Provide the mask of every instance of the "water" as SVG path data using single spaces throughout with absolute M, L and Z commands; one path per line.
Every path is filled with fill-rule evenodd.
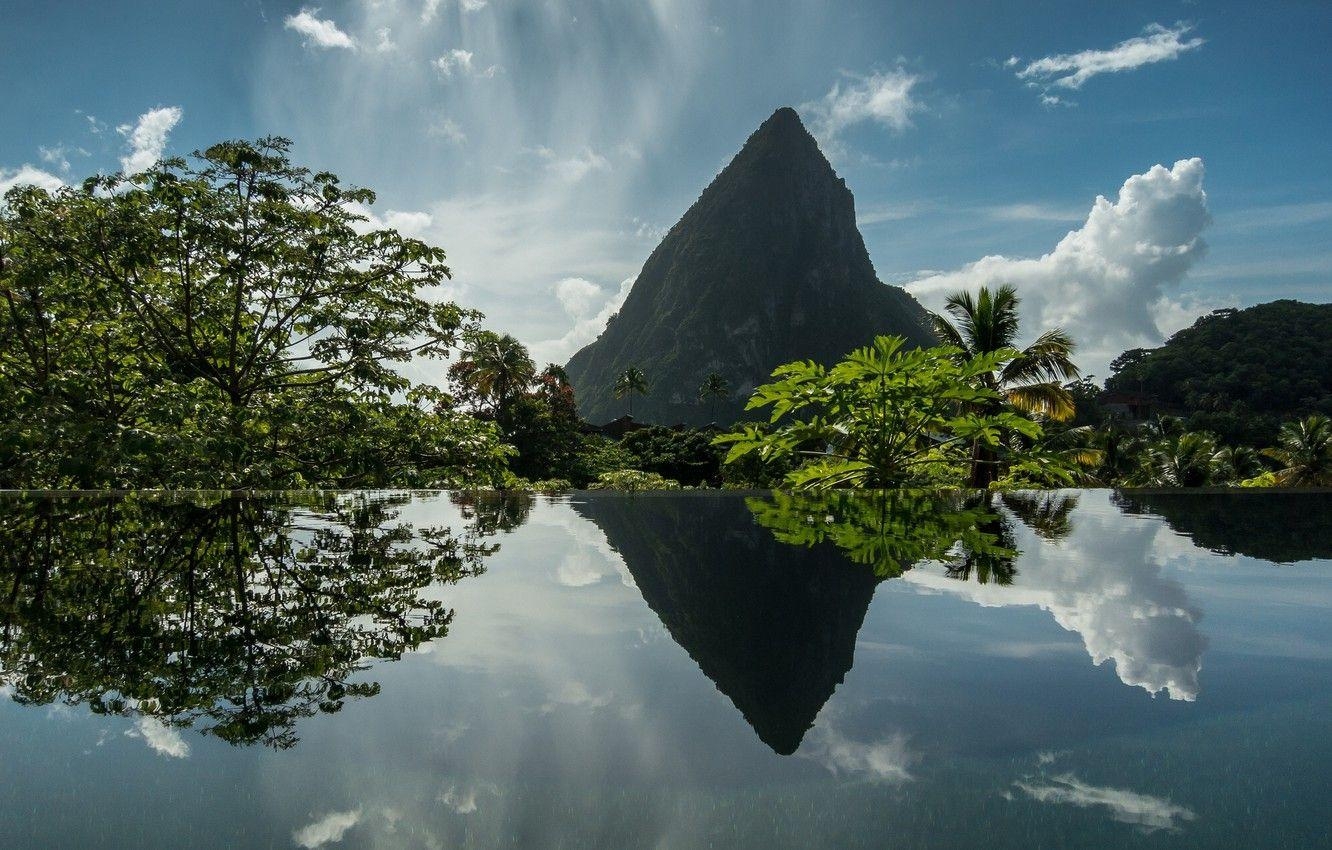
M 0 847 L 12 848 L 873 847 L 1329 846 L 1326 794 L 1332 774 L 1332 494 L 1116 494 L 1094 491 L 981 499 L 899 494 L 821 499 L 721 494 L 485 499 L 426 494 L 314 495 L 237 500 L 220 497 L 0 498 Z

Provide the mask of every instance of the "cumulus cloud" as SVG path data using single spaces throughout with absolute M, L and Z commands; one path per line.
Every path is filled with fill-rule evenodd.
M 293 839 L 298 846 L 311 850 L 328 844 L 340 842 L 345 834 L 361 820 L 361 811 L 357 809 L 341 812 L 332 812 L 293 833 Z
M 900 133 L 911 125 L 911 116 L 921 108 L 912 91 L 922 78 L 901 68 L 885 72 L 876 72 L 866 76 L 851 76 L 846 83 L 838 80 L 822 99 L 801 105 L 800 111 L 811 121 L 815 134 L 822 141 L 830 145 L 841 132 L 851 126 L 867 121 L 874 122 Z
M 1158 345 L 1165 335 L 1181 327 L 1181 301 L 1171 292 L 1206 252 L 1201 234 L 1211 221 L 1203 188 L 1204 166 L 1201 158 L 1179 160 L 1170 168 L 1158 165 L 1125 181 L 1115 202 L 1098 196 L 1081 228 L 1068 233 L 1051 252 L 1033 260 L 990 255 L 957 270 L 923 277 L 906 286 L 931 309 L 941 309 L 946 295 L 959 290 L 975 291 L 981 286 L 1014 285 L 1022 298 L 1024 325 L 1031 334 L 1057 325 L 1069 331 L 1080 344 L 1078 360 L 1085 372 L 1098 372 L 1126 347 Z
M 1103 808 L 1116 821 L 1137 826 L 1148 833 L 1160 830 L 1177 830 L 1182 822 L 1193 821 L 1196 817 L 1194 812 L 1167 799 L 1122 789 L 1087 784 L 1071 774 L 1065 774 L 1045 779 L 1018 781 L 1013 784 L 1034 799 L 1043 802 L 1087 808 Z
M 162 158 L 169 134 L 183 117 L 182 108 L 172 106 L 153 109 L 141 115 L 133 125 L 126 124 L 117 127 L 117 131 L 127 139 L 128 153 L 120 159 L 122 170 L 127 174 L 134 174 L 148 170 Z
M 304 36 L 306 45 L 322 49 L 355 49 L 357 43 L 351 36 L 339 28 L 335 22 L 330 19 L 320 19 L 318 16 L 319 8 L 303 8 L 296 14 L 284 18 L 284 28 L 292 30 Z
M 63 181 L 55 175 L 29 164 L 25 164 L 14 170 L 0 168 L 0 196 L 17 186 L 35 186 L 53 192 L 65 185 Z
M 142 738 L 150 748 L 161 755 L 173 758 L 187 758 L 191 749 L 176 728 L 167 725 L 156 717 L 144 715 L 136 719 L 134 729 L 125 731 L 127 736 Z
M 542 362 L 563 362 L 575 352 L 598 337 L 611 317 L 620 309 L 632 286 L 635 278 L 627 278 L 621 282 L 619 289 L 608 297 L 601 288 L 587 280 L 579 278 L 566 278 L 555 285 L 556 298 L 573 323 L 567 332 L 557 339 L 540 341 L 531 347 L 533 355 Z
M 1108 49 L 1082 51 L 1075 53 L 1046 56 L 1028 63 L 1015 73 L 1017 77 L 1034 87 L 1043 89 L 1053 87 L 1076 91 L 1093 77 L 1101 74 L 1131 71 L 1149 64 L 1175 60 L 1185 53 L 1196 50 L 1205 43 L 1202 37 L 1184 38 L 1193 29 L 1191 25 L 1179 23 L 1172 27 L 1150 24 L 1140 36 L 1123 41 Z M 1011 68 L 1021 63 L 1018 57 L 1012 57 L 1003 64 Z M 1050 96 L 1053 103 L 1063 103 L 1058 97 Z

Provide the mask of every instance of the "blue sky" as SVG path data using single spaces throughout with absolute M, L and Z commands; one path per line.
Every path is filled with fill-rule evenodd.
M 7 93 L 6 120 L 0 126 L 0 187 L 21 180 L 54 184 L 235 138 L 277 134 L 293 138 L 297 159 L 378 190 L 375 218 L 445 247 L 455 271 L 454 285 L 439 293 L 485 311 L 493 327 L 516 333 L 542 359 L 561 360 L 595 335 L 652 248 L 761 121 L 779 105 L 795 105 L 855 194 L 865 240 L 882 280 L 907 286 L 931 307 L 950 289 L 1011 279 L 1027 299 L 1030 330 L 1059 321 L 1082 340 L 1084 369 L 1104 377 L 1104 363 L 1125 347 L 1154 343 L 1208 309 L 1287 297 L 1326 302 L 1332 289 L 1332 103 L 1327 45 L 1332 34 L 1332 4 L 1172 2 L 893 3 L 792 0 L 356 0 L 64 4 L 3 0 L 0 5 L 0 73 Z

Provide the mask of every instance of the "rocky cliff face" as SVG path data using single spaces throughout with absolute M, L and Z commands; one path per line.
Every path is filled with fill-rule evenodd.
M 915 344 L 931 344 L 923 310 L 910 294 L 879 282 L 856 225 L 853 197 L 819 149 L 793 109 L 783 107 L 766 120 L 649 257 L 622 308 L 598 339 L 574 355 L 567 365 L 584 417 L 598 424 L 625 413 L 625 404 L 612 398 L 615 377 L 632 365 L 645 371 L 652 387 L 647 397 L 634 401 L 636 419 L 667 424 L 680 421 L 703 425 L 709 409 L 697 399 L 698 386 L 709 372 L 717 371 L 729 380 L 733 397 L 716 405 L 718 421 L 728 423 L 739 416 L 752 388 L 767 379 L 773 367 L 799 358 L 829 363 L 881 333 L 900 334 Z

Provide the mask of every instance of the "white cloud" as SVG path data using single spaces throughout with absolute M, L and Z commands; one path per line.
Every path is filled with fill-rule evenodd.
M 422 9 L 420 19 L 422 23 L 428 23 L 432 21 L 436 15 L 442 0 L 425 0 Z
M 565 158 L 555 158 L 548 149 L 543 149 L 543 155 L 548 155 L 547 170 L 567 183 L 576 183 L 595 172 L 609 172 L 612 167 L 609 159 L 589 148 L 584 150 L 579 154 Z
M 340 842 L 345 834 L 361 820 L 361 811 L 357 809 L 341 812 L 332 812 L 293 833 L 293 840 L 300 846 L 309 850 L 328 844 Z
M 317 17 L 319 8 L 302 8 L 297 14 L 286 17 L 284 21 L 284 28 L 292 30 L 306 37 L 305 45 L 323 49 L 355 49 L 357 43 L 350 35 L 340 29 L 332 19 L 321 19 Z
M 155 716 L 141 715 L 136 720 L 134 729 L 125 731 L 127 736 L 142 738 L 149 747 L 159 754 L 173 758 L 187 758 L 191 749 L 176 728 L 167 725 Z
M 55 175 L 29 164 L 25 164 L 15 169 L 11 170 L 0 168 L 0 196 L 16 186 L 35 186 L 53 192 L 64 186 L 64 181 Z
M 451 79 L 455 77 L 473 77 L 490 78 L 495 76 L 500 70 L 498 66 L 491 65 L 481 69 L 474 64 L 474 53 L 464 49 L 456 48 L 448 51 L 431 62 L 431 66 L 445 79 Z
M 1014 285 L 1023 299 L 1022 319 L 1029 338 L 1048 327 L 1064 327 L 1079 344 L 1078 360 L 1084 371 L 1099 374 L 1108 361 L 1128 347 L 1159 344 L 1166 334 L 1177 329 L 1182 302 L 1171 292 L 1206 252 L 1201 233 L 1211 221 L 1203 188 L 1204 166 L 1200 158 L 1177 161 L 1171 169 L 1158 165 L 1125 181 L 1115 202 L 1098 196 L 1081 228 L 1068 233 L 1051 252 L 1035 259 L 1018 259 L 999 255 L 987 256 L 960 269 L 921 278 L 906 286 L 931 309 L 941 309 L 946 295 L 959 290 L 975 291 L 981 286 Z
M 531 346 L 532 355 L 540 362 L 563 362 L 574 353 L 597 338 L 604 329 L 611 316 L 618 312 L 634 283 L 632 276 L 622 281 L 617 292 L 607 298 L 600 288 L 586 280 L 573 278 L 560 281 L 556 286 L 556 296 L 564 310 L 573 321 L 573 326 L 558 339 L 540 341 Z M 591 293 L 594 288 L 597 295 L 604 299 L 599 310 L 592 312 L 596 297 Z M 565 287 L 564 293 L 560 289 L 561 285 Z
M 159 107 L 142 114 L 133 125 L 122 125 L 117 128 L 118 132 L 128 140 L 129 153 L 121 158 L 121 168 L 127 174 L 133 174 L 148 170 L 162 158 L 169 134 L 184 116 L 181 107 Z
M 821 100 L 803 104 L 800 111 L 810 119 L 816 136 L 828 145 L 847 127 L 871 120 L 898 133 L 911 125 L 911 115 L 922 108 L 911 92 L 922 78 L 901 68 L 885 72 L 876 72 L 866 76 L 851 76 L 845 85 L 839 80 Z
M 376 30 L 377 41 L 374 48 L 376 52 L 381 53 L 395 52 L 398 48 L 397 43 L 393 40 L 391 27 L 382 27 Z
M 91 153 L 83 148 L 60 144 L 52 146 L 39 146 L 38 151 L 42 161 L 57 167 L 61 172 L 67 173 L 71 170 L 70 155 L 75 154 L 86 157 Z
M 561 684 L 541 708 L 541 713 L 548 714 L 560 708 L 576 708 L 588 711 L 604 708 L 610 705 L 614 699 L 614 694 L 609 692 L 594 695 L 581 681 L 568 681 Z
M 467 134 L 463 132 L 463 128 L 458 126 L 458 122 L 450 118 L 441 118 L 433 122 L 425 131 L 432 136 L 437 136 L 442 139 L 447 139 L 457 145 L 467 144 Z
M 1071 774 L 1065 774 L 1045 779 L 1015 782 L 1014 785 L 1036 800 L 1043 802 L 1106 809 L 1114 820 L 1139 827 L 1146 832 L 1178 829 L 1181 822 L 1193 821 L 1196 817 L 1194 812 L 1167 799 L 1127 790 L 1087 784 Z
M 1037 88 L 1055 87 L 1072 90 L 1080 89 L 1089 79 L 1100 74 L 1130 71 L 1150 64 L 1174 60 L 1183 54 L 1200 48 L 1205 40 L 1197 36 L 1187 40 L 1183 39 L 1192 29 L 1191 25 L 1180 23 L 1171 28 L 1156 24 L 1149 25 L 1140 36 L 1126 40 L 1107 50 L 1086 50 L 1075 53 L 1052 55 L 1032 61 L 1016 73 L 1016 77 Z M 1011 57 L 1004 63 L 1006 67 L 1013 67 L 1020 63 L 1017 57 Z
M 450 787 L 440 794 L 437 799 L 458 814 L 471 814 L 478 811 L 477 796 L 475 789 L 460 789 L 455 785 L 450 785 Z
M 460 8 L 465 12 L 474 12 L 485 8 L 488 4 L 488 0 L 460 0 Z

